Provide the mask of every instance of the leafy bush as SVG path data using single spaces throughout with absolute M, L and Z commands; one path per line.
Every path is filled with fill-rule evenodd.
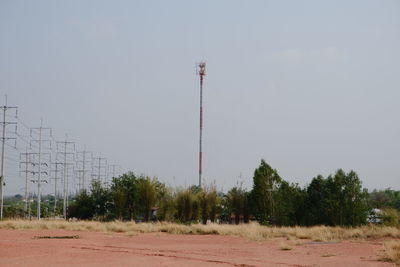
M 383 211 L 381 216 L 382 222 L 384 225 L 389 226 L 394 226 L 396 227 L 400 225 L 400 213 L 398 210 L 391 208 L 386 208 L 381 211 Z

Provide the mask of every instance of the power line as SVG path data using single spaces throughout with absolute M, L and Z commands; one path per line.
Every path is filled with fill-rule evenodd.
M 111 181 L 112 178 L 115 178 L 119 176 L 121 172 L 121 166 L 117 164 L 111 164 L 109 165 L 108 166 L 108 177 L 111 177 L 111 179 L 108 179 Z
M 64 219 L 67 219 L 67 213 L 69 198 L 68 168 L 68 166 L 72 165 L 73 167 L 74 163 L 68 162 L 67 163 L 68 157 L 68 155 L 73 155 L 74 157 L 74 152 L 68 152 L 71 150 L 68 150 L 68 146 L 73 146 L 73 151 L 75 151 L 75 143 L 73 142 L 67 141 L 68 138 L 66 134 L 65 139 L 65 141 L 62 141 L 56 142 L 57 146 L 57 150 L 59 150 L 59 146 L 63 145 L 63 150 L 57 152 L 57 156 L 59 155 L 63 155 L 63 208 L 63 215 Z M 73 158 L 72 161 L 74 160 Z
M 41 199 L 43 183 L 48 183 L 47 176 L 51 174 L 51 182 L 54 178 L 54 188 L 55 202 L 54 209 L 56 214 L 57 196 L 58 192 L 59 180 L 63 180 L 63 195 L 64 201 L 63 214 L 66 219 L 68 210 L 70 186 L 74 187 L 77 185 L 78 191 L 86 188 L 90 180 L 91 176 L 100 182 L 107 183 L 108 178 L 113 177 L 120 174 L 120 165 L 113 165 L 107 166 L 107 159 L 100 156 L 93 159 L 93 154 L 85 149 L 74 154 L 69 148 L 65 149 L 65 144 L 62 152 L 57 148 L 67 141 L 58 143 L 52 134 L 51 128 L 44 128 L 41 121 L 40 127 L 30 128 L 26 122 L 18 116 L 18 111 L 17 107 L 8 107 L 6 98 L 6 106 L 0 107 L 3 111 L 3 120 L 0 124 L 3 126 L 1 164 L 1 175 L 0 179 L 1 193 L 1 199 L 3 199 L 3 193 L 5 182 L 4 176 L 12 178 L 17 177 L 25 177 L 24 198 L 26 204 L 28 200 L 27 192 L 30 188 L 27 184 L 28 178 L 32 177 L 32 182 L 37 184 L 36 198 L 38 202 L 38 219 L 40 219 L 40 213 Z M 51 162 L 52 155 L 57 157 L 54 163 Z M 15 116 L 8 111 L 15 108 Z M 1 203 L 1 219 L 3 211 L 3 200 Z M 71 176 L 76 177 L 78 180 L 70 179 Z M 23 162 L 31 162 L 25 166 Z M 57 146 L 50 146 L 54 142 Z M 14 141 L 14 144 L 6 141 Z M 59 156 L 64 155 L 64 159 Z M 24 148 L 25 145 L 29 145 L 28 147 Z M 12 123 L 13 127 L 9 127 Z M 55 166 L 55 170 L 51 169 Z M 29 156 L 25 155 L 28 152 Z
M 18 162 L 19 160 L 15 158 L 7 157 L 9 156 L 4 156 L 4 159 L 14 162 Z
M 16 146 L 12 146 L 6 143 L 5 144 L 5 145 L 13 149 L 18 151 L 19 152 L 18 148 Z
M 15 106 L 7 106 L 7 94 L 5 97 L 5 105 L 1 107 L 0 108 L 3 112 L 3 119 L 0 123 L 2 124 L 2 139 L 1 137 L 2 145 L 1 160 L 0 181 L 0 220 L 4 219 L 3 218 L 4 193 L 4 185 L 5 181 L 4 176 L 4 170 L 5 148 L 5 144 L 6 140 L 12 140 L 12 139 L 16 140 L 16 138 L 7 137 L 6 134 L 6 127 L 9 125 L 17 125 L 17 122 L 11 121 L 6 121 L 6 112 L 9 110 L 15 110 L 16 118 L 18 113 L 18 108 Z
M 51 147 L 51 140 L 47 140 L 43 139 L 46 132 L 48 132 L 50 137 L 52 134 L 52 129 L 50 128 L 44 128 L 43 125 L 43 121 L 41 118 L 41 123 L 40 127 L 30 129 L 31 135 L 34 131 L 38 130 L 39 132 L 39 139 L 37 140 L 31 140 L 31 142 L 37 142 L 39 146 L 38 151 L 36 154 L 38 155 L 38 164 L 37 162 L 38 170 L 37 172 L 38 176 L 37 181 L 33 180 L 31 181 L 36 182 L 37 182 L 38 189 L 37 208 L 37 216 L 38 220 L 40 220 L 41 214 L 41 183 L 43 182 L 47 183 L 47 180 L 41 180 L 41 175 L 43 174 L 47 175 L 50 174 L 46 171 L 42 171 L 41 169 L 42 165 L 49 167 L 50 162 L 51 158 L 51 154 L 49 153 L 45 153 L 50 155 L 48 163 L 44 162 L 42 162 L 42 155 L 44 154 L 41 149 L 46 149 L 46 147 L 42 147 L 44 143 L 49 143 L 50 149 Z
M 17 118 L 18 122 L 28 130 L 30 130 L 30 127 L 23 122 L 18 116 Z
M 8 158 L 10 160 L 20 161 L 19 160 L 18 153 L 15 149 L 14 151 L 8 151 L 8 152 L 7 156 L 4 156 L 5 160 L 6 159 Z M 16 153 L 18 154 L 15 154 Z
M 86 179 L 87 175 L 86 174 L 90 172 L 90 171 L 87 165 L 89 162 L 90 164 L 93 157 L 93 156 L 92 152 L 86 150 L 86 144 L 83 151 L 80 151 L 76 153 L 77 158 L 76 163 L 77 170 L 76 171 L 78 175 L 78 188 L 79 192 L 85 189 L 86 189 Z
M 58 166 L 62 165 L 64 164 L 60 162 L 56 162 L 52 164 L 55 165 L 55 170 L 53 171 L 54 173 L 54 178 L 50 178 L 53 179 L 54 179 L 54 212 L 54 216 L 56 216 L 57 202 L 58 198 L 57 191 L 57 180 L 61 179 L 61 176 L 59 179 L 57 176 L 58 172 L 60 172 L 63 170 L 59 169 L 58 170 Z
M 33 167 L 34 166 L 34 162 L 32 161 L 31 156 L 35 154 L 34 153 L 30 153 L 28 152 L 28 148 L 26 148 L 26 152 L 20 154 L 21 159 L 20 163 L 20 169 L 22 165 L 25 165 L 25 169 L 20 171 L 24 173 L 25 173 L 25 183 L 24 192 L 25 190 L 24 199 L 24 211 L 26 215 L 28 211 L 28 190 L 29 192 L 28 183 L 28 175 L 31 174 L 32 174 L 33 170 L 29 168 L 29 166 Z M 25 159 L 23 159 L 21 158 L 25 157 Z
M 26 138 L 21 135 L 17 133 L 16 132 L 16 136 L 24 142 L 24 143 L 29 145 L 31 143 L 26 139 L 24 139 Z
M 107 174 L 107 160 L 105 157 L 101 157 L 101 155 L 100 153 L 98 157 L 93 157 L 92 160 L 92 175 L 93 179 L 97 180 L 98 182 L 102 182 L 103 179 L 103 183 L 106 184 Z

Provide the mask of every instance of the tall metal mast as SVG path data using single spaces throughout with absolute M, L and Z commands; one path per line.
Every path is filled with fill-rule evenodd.
M 203 121 L 203 83 L 204 77 L 206 74 L 205 68 L 206 68 L 206 62 L 202 62 L 198 64 L 197 63 L 197 67 L 198 73 L 200 77 L 200 125 L 199 144 L 199 187 L 201 187 L 202 181 L 202 141 Z

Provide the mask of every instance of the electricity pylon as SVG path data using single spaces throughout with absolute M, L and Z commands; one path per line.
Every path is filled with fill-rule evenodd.
M 92 179 L 96 180 L 101 183 L 106 184 L 107 176 L 107 160 L 105 157 L 101 157 L 101 155 L 100 153 L 98 157 L 93 157 L 92 160 Z
M 63 155 L 63 215 L 64 219 L 67 219 L 67 213 L 69 198 L 69 184 L 68 167 L 70 166 L 74 167 L 75 143 L 67 140 L 68 138 L 66 134 L 65 139 L 65 141 L 61 141 L 57 142 L 57 159 L 59 155 Z M 73 146 L 73 151 L 69 150 L 69 146 Z M 59 148 L 62 147 L 62 150 Z M 72 154 L 72 159 L 71 157 Z
M 82 151 L 78 151 L 76 154 L 76 166 L 77 170 L 76 171 L 78 178 L 78 191 L 80 192 L 85 189 L 86 189 L 86 182 L 87 174 L 91 171 L 89 167 L 88 166 L 89 162 L 90 164 L 93 156 L 91 152 L 86 150 L 86 146 L 84 146 L 84 150 Z
M 16 141 L 16 138 L 8 137 L 6 135 L 6 127 L 9 125 L 17 125 L 17 122 L 11 121 L 6 120 L 6 114 L 8 110 L 15 110 L 15 116 L 17 119 L 17 112 L 18 108 L 15 106 L 8 106 L 7 103 L 7 96 L 5 96 L 5 105 L 0 107 L 0 108 L 3 112 L 3 117 L 1 122 L 0 123 L 2 126 L 2 134 L 1 141 L 2 145 L 1 156 L 0 179 L 0 220 L 4 219 L 3 218 L 3 205 L 5 180 L 4 177 L 4 169 L 5 147 L 5 143 L 7 140 L 11 140 L 11 139 Z
M 40 127 L 32 128 L 30 130 L 30 134 L 32 138 L 35 131 L 38 135 L 38 139 L 31 139 L 31 143 L 32 148 L 32 142 L 38 142 L 38 152 L 34 154 L 38 155 L 38 162 L 33 164 L 38 167 L 38 170 L 33 172 L 33 173 L 38 175 L 37 180 L 33 180 L 32 182 L 37 183 L 38 190 L 37 203 L 37 219 L 40 220 L 41 216 L 41 182 L 48 183 L 44 178 L 42 181 L 42 174 L 49 175 L 49 172 L 45 170 L 42 170 L 42 166 L 46 166 L 48 170 L 50 167 L 51 153 L 45 153 L 41 150 L 51 150 L 51 145 L 52 141 L 49 139 L 43 139 L 45 136 L 52 137 L 52 129 L 43 127 L 43 121 L 42 119 Z M 46 160 L 42 162 L 44 155 L 49 155 L 47 163 Z M 45 144 L 49 144 L 46 148 Z
M 32 160 L 32 156 L 36 153 L 30 152 L 28 152 L 28 148 L 26 148 L 26 152 L 24 153 L 20 153 L 20 172 L 25 174 L 24 199 L 24 210 L 25 216 L 27 216 L 28 210 L 28 197 L 29 189 L 28 180 L 29 174 L 32 174 L 34 165 L 34 161 Z M 25 168 L 21 168 L 24 164 Z

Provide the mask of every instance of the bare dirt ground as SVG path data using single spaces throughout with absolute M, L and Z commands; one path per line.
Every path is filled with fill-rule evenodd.
M 308 240 L 289 240 L 277 238 L 268 241 L 258 242 L 236 237 L 212 235 L 175 235 L 163 233 L 149 233 L 130 236 L 125 233 L 112 233 L 53 230 L 8 230 L 0 229 L 0 266 L 68 266 L 72 265 L 85 266 L 199 266 L 240 266 L 245 267 L 256 266 L 393 266 L 392 264 L 378 261 L 378 254 L 382 247 L 381 243 L 376 241 L 351 242 L 347 241 L 337 242 L 312 242 Z M 79 235 L 79 239 L 37 239 L 36 236 L 72 236 Z

